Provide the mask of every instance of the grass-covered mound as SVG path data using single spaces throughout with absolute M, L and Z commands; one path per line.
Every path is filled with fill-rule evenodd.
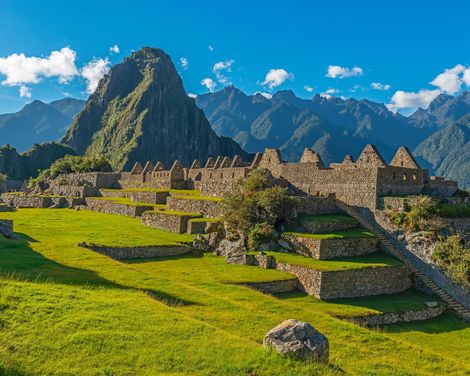
M 470 328 L 452 315 L 447 315 L 429 322 L 398 325 L 379 331 L 369 330 L 330 316 L 332 305 L 339 311 L 367 312 L 371 309 L 352 302 L 332 303 L 279 299 L 241 286 L 236 283 L 275 280 L 292 277 L 285 273 L 246 266 L 225 264 L 222 258 L 210 255 L 189 255 L 155 261 L 147 260 L 121 263 L 75 245 L 81 241 L 121 244 L 175 241 L 190 237 L 142 227 L 136 219 L 85 211 L 22 209 L 12 213 L 2 213 L 2 217 L 14 219 L 16 232 L 23 234 L 23 241 L 2 241 L 0 248 L 0 374 L 95 375 L 325 375 L 463 375 L 470 372 Z M 261 346 L 265 332 L 289 317 L 309 322 L 329 338 L 331 366 L 321 366 L 293 361 L 265 351 Z

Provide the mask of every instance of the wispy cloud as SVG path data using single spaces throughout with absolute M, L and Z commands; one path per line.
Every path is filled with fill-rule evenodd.
M 343 67 L 336 65 L 329 65 L 327 71 L 326 77 L 343 79 L 344 78 L 358 76 L 362 76 L 363 74 L 363 69 L 360 67 L 355 67 L 351 68 Z
M 91 94 L 95 91 L 97 87 L 100 80 L 109 72 L 110 68 L 110 62 L 108 58 L 95 58 L 87 64 L 82 68 L 81 73 L 82 77 L 87 81 L 87 93 Z
M 120 49 L 118 45 L 116 43 L 115 45 L 109 48 L 110 53 L 120 54 L 118 53 L 120 53 Z
M 21 97 L 30 98 L 32 97 L 32 93 L 30 88 L 26 86 L 22 85 L 21 85 L 19 89 L 20 98 Z
M 214 64 L 213 69 L 212 69 L 219 83 L 224 84 L 230 83 L 230 79 L 231 78 L 227 77 L 226 73 L 230 73 L 232 69 L 232 65 L 233 65 L 235 61 L 234 59 L 230 59 L 225 61 L 220 61 Z
M 187 58 L 185 57 L 180 57 L 179 61 L 181 66 L 184 70 L 188 69 L 189 65 L 189 62 Z
M 391 86 L 387 84 L 383 84 L 379 82 L 372 82 L 371 85 L 372 89 L 376 90 L 385 91 L 389 90 L 391 87 Z
M 264 80 L 261 84 L 264 86 L 266 86 L 270 89 L 272 89 L 279 86 L 285 82 L 287 80 L 291 80 L 295 79 L 293 74 L 288 72 L 284 69 L 280 68 L 281 69 L 270 69 L 268 73 L 266 75 Z
M 217 85 L 217 84 L 213 79 L 209 78 L 203 78 L 205 79 L 201 80 L 201 85 L 205 86 L 210 92 L 214 92 L 215 88 Z
M 314 91 L 314 87 L 307 85 L 306 84 L 303 88 L 304 90 L 310 93 L 312 93 Z

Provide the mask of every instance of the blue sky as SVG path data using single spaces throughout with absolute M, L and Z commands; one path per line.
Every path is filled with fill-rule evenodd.
M 249 93 L 257 91 L 271 93 L 280 89 L 293 89 L 297 95 L 307 98 L 317 94 L 362 98 L 393 104 L 391 108 L 406 113 L 420 105 L 424 106 L 440 92 L 456 94 L 470 86 L 469 26 L 470 1 L 396 1 L 390 2 L 368 1 L 220 1 L 25 1 L 1 0 L 0 12 L 0 113 L 15 111 L 34 99 L 49 101 L 69 96 L 85 99 L 101 75 L 110 67 L 135 50 L 145 46 L 160 47 L 171 55 L 182 77 L 188 93 L 200 94 L 208 91 L 207 87 L 216 84 L 215 91 L 230 83 Z M 187 59 L 187 68 L 182 66 L 180 58 Z

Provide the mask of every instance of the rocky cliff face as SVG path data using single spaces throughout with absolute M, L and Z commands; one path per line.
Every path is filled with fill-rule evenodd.
M 232 156 L 240 153 L 246 160 L 248 156 L 233 140 L 217 136 L 210 126 L 203 112 L 196 107 L 194 100 L 187 96 L 180 78 L 169 56 L 160 49 L 150 48 L 143 48 L 113 67 L 109 73 L 102 79 L 95 93 L 90 96 L 84 108 L 75 118 L 63 141 L 74 148 L 78 153 L 91 155 L 102 154 L 107 158 L 115 169 L 128 169 L 137 161 L 143 162 L 150 160 L 154 162 L 161 160 L 168 166 L 177 158 L 185 165 L 189 165 L 194 159 L 206 160 L 209 156 L 222 155 Z

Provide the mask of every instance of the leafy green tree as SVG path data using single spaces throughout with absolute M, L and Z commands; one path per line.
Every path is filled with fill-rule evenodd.
M 454 281 L 466 287 L 470 287 L 470 250 L 465 243 L 464 239 L 459 235 L 454 235 L 447 238 L 441 237 L 436 243 L 433 254 L 433 258 L 437 265 L 447 271 Z
M 240 233 L 248 239 L 248 244 L 251 249 L 255 248 L 262 242 L 271 240 L 276 237 L 276 230 L 284 223 L 291 219 L 293 215 L 295 206 L 295 198 L 288 195 L 287 189 L 276 184 L 273 178 L 267 170 L 262 169 L 258 169 L 253 171 L 247 179 L 239 182 L 233 190 L 225 195 L 223 203 L 223 217 L 229 229 Z

